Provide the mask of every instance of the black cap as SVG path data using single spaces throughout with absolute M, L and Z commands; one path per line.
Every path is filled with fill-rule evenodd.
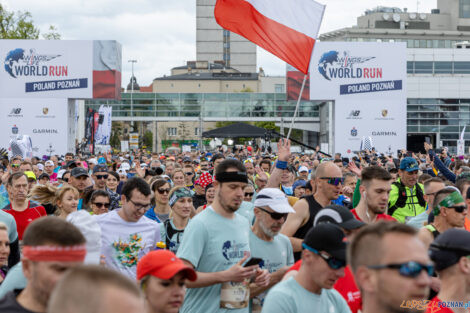
M 191 158 L 187 156 L 185 156 L 182 161 L 183 163 L 186 162 L 192 162 Z
M 430 257 L 434 262 L 438 271 L 445 269 L 457 263 L 461 257 L 470 255 L 470 232 L 462 229 L 451 228 L 438 236 L 431 244 L 429 250 Z
M 85 176 L 89 176 L 87 170 L 81 167 L 76 167 L 71 170 L 71 176 L 76 177 Z
M 313 225 L 315 226 L 322 223 L 332 223 L 337 225 L 345 229 L 350 230 L 356 229 L 366 225 L 364 222 L 357 220 L 351 212 L 346 207 L 338 205 L 329 205 L 320 210 L 315 216 Z
M 76 161 L 75 160 L 71 160 L 70 162 L 69 160 L 65 166 L 65 168 L 70 169 L 70 170 L 76 167 L 77 167 Z
M 346 261 L 346 249 L 345 236 L 342 230 L 337 226 L 333 224 L 329 223 L 324 223 L 316 226 L 310 229 L 304 239 L 303 243 L 309 247 L 319 251 L 324 251 L 336 258 L 343 261 Z
M 108 172 L 108 168 L 107 165 L 103 164 L 97 164 L 99 165 L 95 165 L 93 169 L 93 174 L 100 172 Z

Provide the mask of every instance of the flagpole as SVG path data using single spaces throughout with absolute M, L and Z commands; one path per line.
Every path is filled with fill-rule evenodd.
M 287 140 L 289 140 L 294 123 L 296 118 L 299 106 L 303 92 L 304 87 L 306 82 L 307 76 L 309 74 L 305 74 L 301 88 L 296 106 L 289 130 L 287 136 Z

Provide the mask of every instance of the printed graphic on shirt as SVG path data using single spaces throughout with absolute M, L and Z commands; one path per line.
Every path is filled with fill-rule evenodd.
M 142 242 L 142 236 L 136 233 L 130 235 L 128 242 L 119 239 L 119 241 L 113 243 L 113 247 L 117 254 L 117 258 L 122 265 L 126 267 L 132 267 L 137 265 L 138 259 L 138 255 L 139 251 L 143 249 Z
M 222 254 L 227 261 L 230 261 L 230 264 L 236 262 L 238 262 L 238 260 L 243 258 L 248 249 L 248 244 L 246 243 L 238 243 L 235 241 L 226 241 L 223 243 L 222 250 Z

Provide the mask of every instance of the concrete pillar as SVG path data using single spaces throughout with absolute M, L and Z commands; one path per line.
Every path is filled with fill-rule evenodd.
M 154 121 L 152 123 L 153 144 L 152 147 L 152 152 L 158 152 L 158 132 L 157 123 L 158 122 Z

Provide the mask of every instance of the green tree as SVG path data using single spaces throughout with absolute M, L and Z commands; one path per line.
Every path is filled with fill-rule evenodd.
M 142 145 L 146 147 L 146 150 L 151 151 L 153 147 L 153 133 L 150 131 L 148 130 L 144 133 L 142 141 Z
M 4 8 L 0 3 L 0 39 L 38 39 L 40 34 L 40 30 L 34 25 L 31 13 L 26 11 L 22 12 L 20 11 L 16 12 L 10 12 L 4 9 Z M 48 33 L 43 34 L 44 39 L 60 39 L 60 35 L 57 30 L 54 26 L 50 26 Z
M 123 130 L 123 128 L 121 122 L 113 122 L 112 125 L 112 129 L 111 133 L 112 133 L 110 140 L 110 143 L 111 147 L 117 150 L 120 150 L 121 148 L 121 138 Z

